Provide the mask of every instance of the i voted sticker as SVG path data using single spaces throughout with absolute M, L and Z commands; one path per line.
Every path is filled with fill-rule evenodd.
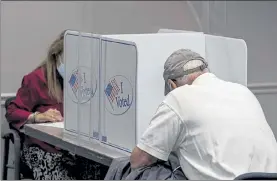
M 88 67 L 80 67 L 73 70 L 69 78 L 69 81 L 67 82 L 69 86 L 69 88 L 68 92 L 69 96 L 73 102 L 82 104 L 88 102 L 94 95 L 96 91 L 97 87 L 97 81 L 93 73 Z
M 132 104 L 133 100 L 133 88 L 130 81 L 125 77 L 121 75 L 119 75 L 112 77 L 106 84 L 105 90 L 106 100 L 106 108 L 111 114 L 116 115 L 120 115 L 124 114 L 128 111 Z

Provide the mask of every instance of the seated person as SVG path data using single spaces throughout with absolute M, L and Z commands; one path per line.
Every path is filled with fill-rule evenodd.
M 50 46 L 46 60 L 37 68 L 23 78 L 21 86 L 17 93 L 15 100 L 11 102 L 7 109 L 6 118 L 12 124 L 14 128 L 18 129 L 22 128 L 25 124 L 31 124 L 38 123 L 63 121 L 63 83 L 64 73 L 63 51 L 64 31 L 60 35 Z M 33 138 L 25 136 L 23 147 L 21 154 L 22 161 L 32 170 L 34 179 L 39 180 L 61 180 L 78 179 L 82 180 L 89 179 L 103 179 L 108 168 L 99 164 L 81 157 L 74 157 L 67 154 L 63 153 L 53 146 Z
M 218 78 L 208 70 L 206 61 L 198 54 L 189 50 L 182 49 L 173 53 L 165 63 L 164 67 L 165 93 L 166 97 L 157 110 L 148 128 L 144 133 L 137 146 L 133 151 L 131 157 L 131 168 L 137 168 L 155 163 L 157 159 L 166 161 L 171 152 L 177 153 L 182 170 L 188 179 L 202 180 L 215 179 L 231 180 L 239 175 L 250 172 L 277 172 L 276 140 L 272 131 L 267 122 L 260 104 L 252 92 L 242 85 L 225 81 Z

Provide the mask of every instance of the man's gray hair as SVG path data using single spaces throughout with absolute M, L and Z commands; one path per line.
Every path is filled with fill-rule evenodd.
M 173 79 L 175 80 L 183 77 L 196 72 L 203 71 L 207 69 L 208 65 L 204 58 L 200 55 L 199 54 L 188 49 L 181 49 L 172 53 L 166 61 L 164 65 L 164 71 L 163 75 L 165 82 L 165 95 L 167 95 L 171 90 L 170 86 L 168 82 L 169 79 Z

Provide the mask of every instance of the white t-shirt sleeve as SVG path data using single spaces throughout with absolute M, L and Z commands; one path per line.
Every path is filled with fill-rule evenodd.
M 180 136 L 181 131 L 182 133 L 183 126 L 180 118 L 169 106 L 164 103 L 162 103 L 159 107 L 156 113 L 152 119 L 148 128 L 144 133 L 137 146 L 142 150 L 155 157 L 161 160 L 167 161 L 171 151 L 173 151 L 177 148 L 181 141 Z

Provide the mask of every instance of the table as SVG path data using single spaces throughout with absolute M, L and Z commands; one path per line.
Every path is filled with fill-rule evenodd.
M 63 128 L 52 127 L 33 124 L 26 124 L 23 131 L 25 135 L 38 139 L 47 143 L 55 146 L 67 151 L 94 161 L 100 163 L 109 167 L 113 159 L 130 156 L 130 153 L 124 151 L 105 144 L 92 139 L 88 142 L 84 141 L 78 141 L 76 136 L 70 136 L 69 134 L 65 133 Z

